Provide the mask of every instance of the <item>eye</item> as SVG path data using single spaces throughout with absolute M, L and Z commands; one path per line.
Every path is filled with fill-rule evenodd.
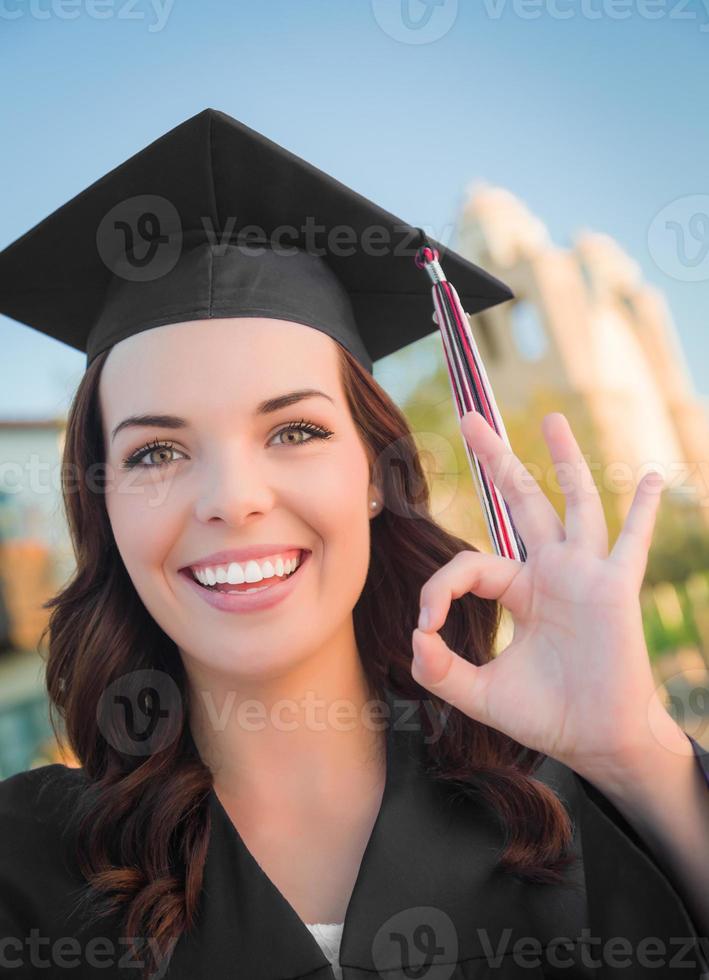
M 297 442 L 290 441 L 282 444 L 291 446 L 302 445 L 314 439 L 329 439 L 334 434 L 329 430 L 323 428 L 303 419 L 299 422 L 290 424 L 279 430 L 273 437 L 279 436 L 285 433 L 298 432 L 304 432 L 308 434 L 308 438 Z
M 123 467 L 127 469 L 131 469 L 139 465 L 145 468 L 159 468 L 168 464 L 171 460 L 163 460 L 163 462 L 147 464 L 141 462 L 143 458 L 159 450 L 170 452 L 179 452 L 172 443 L 155 440 L 123 460 Z

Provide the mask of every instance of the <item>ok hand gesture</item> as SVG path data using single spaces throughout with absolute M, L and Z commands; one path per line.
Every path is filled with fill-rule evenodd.
M 582 774 L 598 772 L 650 744 L 652 717 L 670 718 L 657 695 L 643 632 L 639 597 L 663 482 L 648 473 L 639 484 L 620 535 L 609 555 L 607 529 L 598 492 L 566 418 L 558 412 L 545 416 L 542 427 L 566 501 L 565 526 L 529 472 L 478 412 L 468 412 L 461 420 L 462 433 L 505 499 L 527 551 L 526 562 L 465 550 L 434 573 L 421 589 L 421 606 L 429 610 L 429 623 L 413 631 L 413 680 L 472 718 L 505 733 L 526 746 L 549 755 Z M 452 601 L 467 592 L 498 600 L 514 618 L 513 640 L 488 664 L 477 667 L 451 651 L 438 633 L 446 619 Z

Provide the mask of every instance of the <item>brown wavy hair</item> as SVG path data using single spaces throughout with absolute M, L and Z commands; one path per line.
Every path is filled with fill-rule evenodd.
M 106 351 L 93 361 L 81 380 L 69 411 L 62 463 L 62 493 L 77 566 L 67 584 L 44 605 L 52 611 L 41 640 L 49 632 L 46 678 L 52 727 L 61 747 L 67 743 L 86 775 L 74 814 L 77 820 L 76 857 L 86 883 L 78 903 L 90 919 L 116 915 L 130 936 L 149 935 L 156 946 L 173 943 L 195 924 L 210 833 L 208 800 L 213 776 L 197 752 L 184 711 L 181 732 L 162 750 L 142 757 L 122 753 L 106 741 L 96 721 L 100 695 L 118 678 L 146 668 L 169 673 L 187 705 L 189 696 L 186 674 L 175 644 L 153 620 L 136 592 L 114 541 L 103 494 L 101 472 L 105 461 L 98 388 Z M 353 610 L 355 635 L 369 688 L 382 700 L 384 686 L 420 704 L 430 774 L 464 792 L 475 792 L 496 813 L 507 838 L 498 864 L 503 870 L 537 884 L 558 884 L 569 861 L 572 826 L 568 812 L 554 791 L 532 774 L 546 757 L 436 699 L 411 678 L 411 634 L 417 623 L 421 588 L 431 575 L 460 551 L 477 549 L 438 525 L 430 515 L 428 488 L 415 441 L 405 416 L 364 368 L 338 343 L 341 377 L 350 411 L 369 458 L 372 480 L 382 493 L 383 509 L 371 523 L 371 555 L 365 586 Z M 468 593 L 453 603 L 441 635 L 459 654 L 479 666 L 491 660 L 502 609 L 498 603 Z M 442 731 L 433 733 L 430 720 L 440 711 L 449 712 Z

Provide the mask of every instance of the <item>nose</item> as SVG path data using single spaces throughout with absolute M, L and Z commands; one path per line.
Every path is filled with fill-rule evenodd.
M 196 519 L 205 523 L 216 520 L 237 526 L 254 513 L 265 513 L 272 508 L 276 494 L 271 480 L 266 472 L 266 464 L 257 460 L 235 445 L 221 449 L 200 474 L 200 480 L 194 508 Z

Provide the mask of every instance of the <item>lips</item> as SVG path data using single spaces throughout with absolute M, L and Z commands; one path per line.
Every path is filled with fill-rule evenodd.
M 252 587 L 256 587 L 257 591 L 249 592 L 221 592 L 213 588 L 202 586 L 193 576 L 189 569 L 180 569 L 178 575 L 185 583 L 186 587 L 193 591 L 203 601 L 215 609 L 225 612 L 240 613 L 253 613 L 267 610 L 274 606 L 287 600 L 307 574 L 304 570 L 308 568 L 311 551 L 304 551 L 299 565 L 293 573 L 264 588 L 258 588 L 259 583 L 248 583 Z

